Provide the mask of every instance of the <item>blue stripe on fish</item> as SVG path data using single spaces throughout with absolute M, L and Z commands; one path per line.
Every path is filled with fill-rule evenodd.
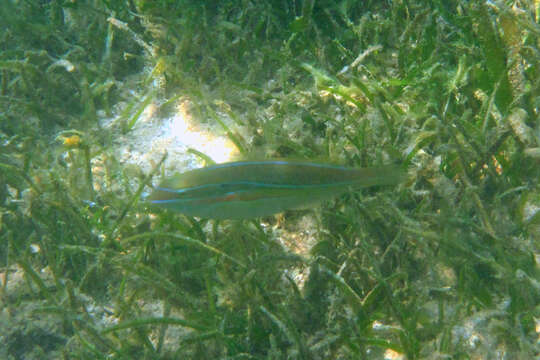
M 397 166 L 384 166 L 377 168 L 360 169 L 317 163 L 272 160 L 268 161 L 250 161 L 219 164 L 174 175 L 162 182 L 149 197 L 150 202 L 193 216 L 221 219 L 235 218 L 240 219 L 270 215 L 288 209 L 302 207 L 314 202 L 330 198 L 344 192 L 353 187 L 396 184 L 401 180 L 404 170 Z

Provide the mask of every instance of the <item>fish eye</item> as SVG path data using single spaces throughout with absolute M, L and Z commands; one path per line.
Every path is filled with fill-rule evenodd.
M 231 184 L 226 183 L 222 183 L 218 185 L 221 190 L 225 190 L 231 188 Z

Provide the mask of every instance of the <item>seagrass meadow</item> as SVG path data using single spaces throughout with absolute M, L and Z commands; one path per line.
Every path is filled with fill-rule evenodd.
M 511 1 L 227 0 L 219 1 L 151 0 L 2 0 L 0 10 L 0 359 L 390 359 L 538 359 L 540 348 L 540 0 Z M 154 206 L 144 199 L 165 177 L 197 167 L 241 159 L 281 159 L 338 164 L 348 168 L 377 168 L 393 164 L 407 170 L 403 180 L 396 184 L 351 190 L 304 210 L 288 210 L 278 215 L 235 220 L 193 217 Z M 180 144 L 176 137 L 156 138 L 195 130 L 199 140 Z M 180 113 L 191 122 L 181 128 L 174 124 Z

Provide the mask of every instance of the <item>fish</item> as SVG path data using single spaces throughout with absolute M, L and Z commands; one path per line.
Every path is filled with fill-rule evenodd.
M 396 165 L 389 165 L 367 168 L 354 168 L 337 165 L 300 161 L 264 160 L 262 161 L 240 161 L 217 164 L 172 175 L 161 182 L 147 198 L 150 203 L 191 216 L 210 219 L 249 219 L 273 215 L 291 209 L 304 208 L 315 203 L 331 199 L 352 189 L 363 187 L 398 184 L 403 178 L 404 172 L 403 167 Z

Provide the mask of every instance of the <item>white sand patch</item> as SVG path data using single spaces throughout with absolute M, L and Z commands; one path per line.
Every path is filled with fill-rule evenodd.
M 112 151 L 120 162 L 127 165 L 133 164 L 139 167 L 144 173 L 148 173 L 159 161 L 164 154 L 169 154 L 163 166 L 167 175 L 176 172 L 181 172 L 203 166 L 202 160 L 187 151 L 190 149 L 194 149 L 208 156 L 218 163 L 229 161 L 237 152 L 236 147 L 216 125 L 203 125 L 189 114 L 189 101 L 183 100 L 178 103 L 175 113 L 165 119 L 156 117 L 157 108 L 155 104 L 148 105 L 132 129 L 125 134 L 118 134 Z M 110 127 L 115 120 L 103 120 L 103 127 Z

